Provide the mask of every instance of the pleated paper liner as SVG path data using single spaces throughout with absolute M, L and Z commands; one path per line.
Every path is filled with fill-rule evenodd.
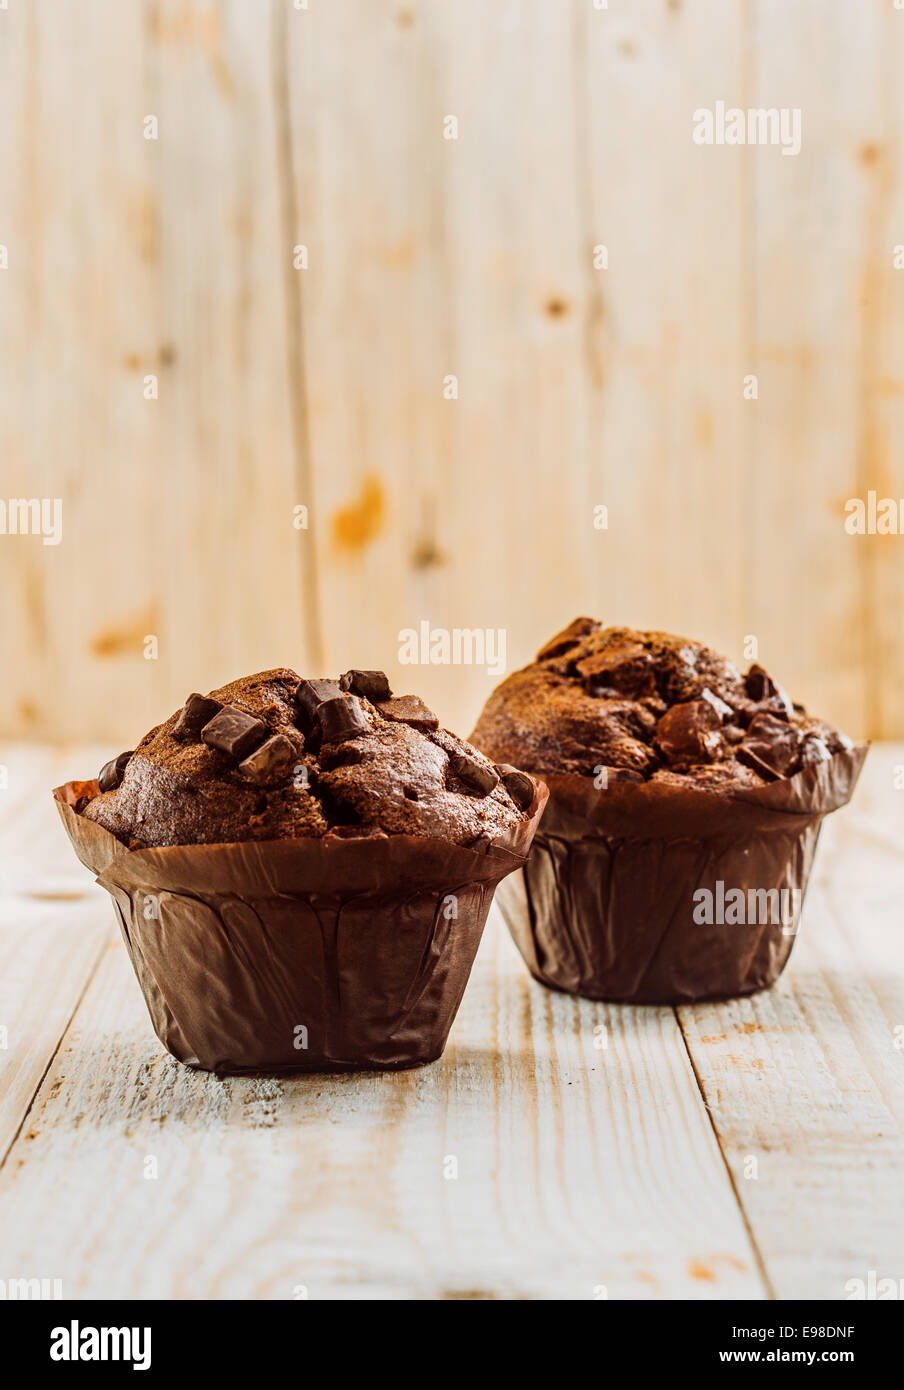
M 468 849 L 439 839 L 403 835 L 283 840 L 129 850 L 105 829 L 74 811 L 79 796 L 96 793 L 97 783 L 70 782 L 53 792 L 76 855 L 111 895 L 129 954 L 159 1039 L 171 1054 L 188 1065 L 220 1073 L 307 1071 L 411 1067 L 439 1058 L 462 998 L 497 883 L 524 864 L 548 794 L 540 784 L 526 819 L 507 836 Z
M 544 771 L 533 772 L 549 786 L 550 800 L 524 872 L 528 912 L 514 915 L 509 926 L 529 970 L 538 980 L 555 988 L 594 999 L 639 1003 L 676 1003 L 743 995 L 773 984 L 790 957 L 822 818 L 850 800 L 868 748 L 860 745 L 784 780 L 729 795 L 651 783 L 611 782 L 607 789 L 595 789 L 592 778 Z M 699 890 L 709 892 L 713 921 L 705 922 L 707 898 Z

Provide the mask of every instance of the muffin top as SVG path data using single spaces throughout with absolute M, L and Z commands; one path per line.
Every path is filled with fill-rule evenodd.
M 512 767 L 495 767 L 483 754 L 439 726 L 436 716 L 415 696 L 393 697 L 384 672 L 349 671 L 338 680 L 302 680 L 290 669 L 278 669 L 240 678 L 206 696 L 191 694 L 182 709 L 145 735 L 135 749 L 106 764 L 99 775 L 99 794 L 81 799 L 75 809 L 134 849 L 182 844 L 203 844 L 299 837 L 367 837 L 383 833 L 438 837 L 462 846 L 498 837 L 525 820 L 535 791 L 532 780 Z
M 539 651 L 533 663 L 508 677 L 491 695 L 470 738 L 492 758 L 506 758 L 535 773 L 557 771 L 592 776 L 605 767 L 614 780 L 643 781 L 727 792 L 786 778 L 853 745 L 847 736 L 808 715 L 761 666 L 754 663 L 743 677 L 735 665 L 703 644 L 661 632 L 604 627 L 592 618 L 577 618 Z

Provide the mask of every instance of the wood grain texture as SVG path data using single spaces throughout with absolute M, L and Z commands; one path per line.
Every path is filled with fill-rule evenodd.
M 275 8 L 246 0 L 226 0 L 217 6 L 161 0 L 154 8 L 151 41 L 161 125 L 158 190 L 164 335 L 174 359 L 160 403 L 163 514 L 156 529 L 162 555 L 176 559 L 158 572 L 167 631 L 161 645 L 175 707 L 190 689 L 209 689 L 247 670 L 302 665 L 318 619 L 302 592 L 308 533 L 293 526 L 294 507 L 306 504 L 304 464 L 293 429 L 296 396 L 303 384 L 291 380 L 289 342 L 294 323 L 285 297 L 294 243 L 287 239 L 282 132 L 273 64 Z
M 902 338 L 904 171 L 900 139 L 904 18 L 883 0 L 637 2 L 596 12 L 587 1 L 312 0 L 307 12 L 258 0 L 84 0 L 75 8 L 33 0 L 0 13 L 0 238 L 10 262 L 0 273 L 0 495 L 63 498 L 63 545 L 0 535 L 4 691 L 0 728 L 14 734 L 103 738 L 103 748 L 3 753 L 0 994 L 0 1273 L 60 1277 L 73 1296 L 310 1297 L 720 1297 L 841 1298 L 848 1278 L 902 1277 L 904 946 L 900 924 L 903 747 L 876 746 L 852 808 L 828 821 L 790 970 L 775 990 L 747 1001 L 664 1011 L 582 1004 L 530 983 L 495 913 L 446 1056 L 435 1067 L 398 1076 L 219 1081 L 182 1070 L 157 1048 L 104 898 L 72 859 L 47 794 L 64 777 L 90 774 L 186 695 L 252 668 L 383 666 L 465 732 L 495 679 L 475 666 L 398 668 L 397 630 L 414 625 L 504 627 L 513 666 L 578 610 L 704 637 L 737 657 L 747 634 L 794 693 L 856 733 L 901 735 L 903 539 L 843 534 L 848 496 L 904 496 Z M 693 146 L 691 112 L 716 101 L 803 108 L 802 152 Z M 742 399 L 745 373 L 759 374 L 759 400 Z M 295 505 L 310 507 L 310 530 L 293 529 Z M 609 530 L 592 529 L 596 504 L 609 506 Z M 291 265 L 296 242 L 309 247 L 308 270 Z M 146 115 L 158 116 L 159 140 L 142 138 Z M 448 373 L 459 377 L 459 400 L 442 397 Z M 143 399 L 145 375 L 158 377 L 158 400 Z M 517 884 L 499 896 L 517 912 Z
M 585 350 L 593 413 L 589 478 L 593 499 L 609 504 L 609 531 L 595 534 L 579 608 L 645 628 L 707 633 L 707 640 L 736 657 L 741 651 L 750 568 L 746 511 L 751 480 L 748 435 L 751 408 L 741 392 L 750 328 L 747 309 L 751 271 L 748 172 L 742 151 L 692 144 L 691 113 L 725 91 L 744 92 L 746 29 L 742 5 L 638 5 L 600 12 L 583 6 L 576 52 L 583 110 L 581 184 L 587 187 L 587 243 L 604 242 L 609 252 L 608 270 L 584 273 L 595 287 L 597 306 L 586 322 Z
M 900 734 L 902 537 L 845 535 L 843 503 L 855 495 L 904 496 L 900 305 L 904 272 L 894 269 L 904 198 L 900 142 L 902 23 L 888 0 L 804 0 L 791 9 L 777 0 L 638 0 L 597 10 L 586 0 L 332 0 L 297 11 L 287 0 L 87 0 L 64 17 L 46 0 L 3 11 L 0 27 L 0 239 L 10 258 L 0 277 L 0 355 L 8 388 L 0 400 L 0 497 L 61 497 L 65 540 L 0 536 L 0 604 L 12 660 L 0 728 L 18 735 L 130 738 L 175 708 L 188 690 L 278 663 L 332 672 L 351 664 L 385 666 L 398 684 L 418 688 L 447 722 L 467 731 L 495 678 L 478 665 L 397 667 L 398 632 L 425 619 L 435 627 L 504 628 L 512 668 L 577 611 L 703 637 L 738 658 L 749 634 L 792 691 L 855 734 Z M 717 102 L 802 108 L 802 151 L 693 144 L 692 113 Z M 759 400 L 743 400 L 746 374 L 759 376 Z M 593 529 L 593 507 L 609 507 L 609 529 Z M 292 527 L 297 505 L 309 507 L 309 530 Z M 143 399 L 145 375 L 158 377 L 158 400 Z M 146 115 L 158 117 L 158 140 L 142 138 Z M 308 247 L 308 269 L 293 268 L 295 245 Z M 595 246 L 608 247 L 608 269 L 593 268 Z M 447 115 L 459 120 L 458 139 L 442 138 Z M 153 633 L 160 654 L 145 661 L 142 642 Z M 447 376 L 458 377 L 459 399 L 443 398 Z
M 608 1054 L 593 1049 L 593 1026 L 607 1011 L 550 996 L 528 983 L 498 922 L 493 924 L 448 1052 L 431 1068 L 393 1075 L 221 1080 L 179 1067 L 155 1045 L 122 948 L 111 946 L 66 1035 L 24 1129 L 0 1175 L 2 1251 L 6 1269 L 48 1267 L 72 1296 L 291 1298 L 300 1283 L 312 1298 L 564 1298 L 625 1297 L 758 1297 L 763 1293 L 748 1240 L 671 1011 L 644 1011 L 613 1019 Z M 157 1161 L 157 1179 L 143 1177 L 147 1157 Z M 450 1158 L 458 1163 L 458 1178 L 444 1177 Z
M 904 226 L 904 148 L 898 135 L 904 121 L 904 89 L 899 79 L 904 61 L 904 28 L 900 9 L 885 8 L 879 33 L 877 142 L 860 147 L 860 165 L 870 184 L 869 212 L 864 241 L 869 255 L 869 272 L 863 286 L 864 338 L 874 349 L 861 376 L 863 411 L 859 469 L 860 487 L 875 487 L 881 496 L 904 497 L 904 375 L 899 368 L 904 356 Z M 861 608 L 869 625 L 871 656 L 866 725 L 874 738 L 902 738 L 900 692 L 904 683 L 904 646 L 901 641 L 902 549 L 899 536 L 859 538 L 862 580 Z
M 848 1279 L 903 1278 L 904 1220 L 898 1195 L 904 1175 L 904 940 L 902 929 L 904 790 L 895 788 L 895 769 L 904 766 L 904 746 L 879 744 L 872 750 L 851 808 L 826 820 L 789 969 L 773 990 L 733 1003 L 684 1007 L 678 1013 L 713 1121 L 777 1297 L 843 1299 Z
M 0 356 L 5 386 L 0 396 L 0 497 L 61 499 L 63 510 L 62 542 L 45 547 L 39 535 L 0 535 L 0 618 L 5 646 L 3 724 L 25 734 L 103 733 L 97 713 L 113 681 L 123 693 L 123 704 L 139 722 L 153 721 L 163 696 L 159 663 L 143 661 L 143 636 L 159 630 L 159 604 L 153 575 L 160 560 L 154 522 L 159 517 L 157 404 L 143 400 L 143 375 L 159 371 L 158 205 L 153 185 L 153 144 L 142 139 L 143 115 L 153 109 L 147 79 L 147 44 L 142 7 L 90 1 L 64 12 L 39 0 L 34 5 L 14 5 L 0 16 L 0 119 L 6 132 L 0 155 L 0 239 L 9 251 L 8 269 L 0 272 Z
M 760 660 L 795 674 L 796 697 L 813 707 L 817 701 L 856 731 L 880 733 L 875 706 L 885 681 L 875 644 L 878 614 L 866 571 L 885 538 L 848 536 L 841 523 L 845 501 L 877 486 L 873 446 L 876 404 L 871 383 L 882 373 L 877 327 L 884 313 L 873 280 L 882 258 L 873 208 L 881 176 L 868 154 L 885 136 L 877 79 L 885 26 L 882 6 L 805 3 L 792 8 L 767 0 L 755 7 L 751 105 L 801 107 L 801 154 L 786 158 L 774 149 L 745 149 L 754 187 L 751 205 L 757 276 L 753 307 L 752 371 L 759 376 L 759 399 L 750 405 L 756 475 L 747 516 L 753 565 L 748 604 L 749 632 L 758 637 Z M 851 659 L 836 659 L 847 648 Z
M 68 760 L 76 751 L 21 748 L 0 752 L 9 786 L 0 791 L 0 835 L 3 845 L 0 882 L 0 1164 L 11 1147 L 99 957 L 104 938 L 112 933 L 100 910 L 105 896 L 77 864 L 66 858 L 64 840 L 50 796 L 51 789 L 72 773 Z M 96 760 L 93 749 L 79 749 L 89 771 Z
M 54 930 L 16 897 L 3 904 L 0 968 L 24 948 L 26 962 L 2 982 L 17 1049 L 0 1055 L 0 1137 L 17 1135 L 0 1172 L 0 1259 L 6 1272 L 61 1278 L 67 1296 L 292 1298 L 301 1284 L 311 1298 L 551 1298 L 762 1297 L 765 1287 L 672 1010 L 609 1008 L 550 993 L 529 980 L 495 910 L 448 1051 L 437 1065 L 405 1073 L 222 1080 L 181 1067 L 161 1052 L 120 941 L 110 935 L 111 908 L 96 890 L 87 905 L 63 897 L 58 884 L 72 885 L 69 854 L 49 801 L 35 798 L 48 774 L 48 759 L 33 758 L 33 780 L 18 779 L 39 833 L 24 830 L 14 853 L 34 899 L 44 902 L 57 885 Z M 50 1067 L 28 1112 L 26 1099 L 50 1061 Z M 100 945 L 104 958 L 81 995 Z M 63 760 L 83 765 L 90 755 L 72 751 Z M 146 1159 L 155 1159 L 157 1177 L 146 1178 Z
M 904 940 L 900 925 L 904 744 L 874 746 L 852 806 L 827 821 L 791 964 L 776 988 L 745 1000 L 672 1009 L 605 1006 L 548 991 L 528 978 L 501 919 L 524 908 L 517 879 L 502 890 L 446 1053 L 434 1066 L 406 1073 L 336 1077 L 219 1079 L 178 1066 L 157 1045 L 105 899 L 71 859 L 45 789 L 73 769 L 93 768 L 98 750 L 9 750 L 10 786 L 0 806 L 7 855 L 0 913 L 0 1012 L 11 1042 L 0 1058 L 0 1255 L 8 1272 L 59 1278 L 71 1296 L 297 1298 L 475 1298 L 716 1297 L 843 1298 L 848 1279 L 901 1278 L 902 1219 L 898 1197 L 904 1163 Z

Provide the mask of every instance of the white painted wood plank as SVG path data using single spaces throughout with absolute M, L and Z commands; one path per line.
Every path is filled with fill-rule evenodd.
M 71 1292 L 101 1296 L 115 1291 L 114 1269 L 134 1296 L 289 1296 L 297 1282 L 316 1296 L 590 1296 L 598 1283 L 617 1296 L 756 1296 L 763 1288 L 670 1010 L 626 1010 L 572 1000 L 530 982 L 500 923 L 491 925 L 446 1056 L 433 1068 L 398 1076 L 218 1081 L 186 1072 L 160 1055 L 119 942 L 110 945 L 7 1163 L 0 1188 L 0 1224 L 10 1258 L 59 1273 Z M 779 1297 L 842 1297 L 846 1279 L 895 1275 L 902 1234 L 897 1195 L 904 1165 L 904 1058 L 894 1043 L 904 1015 L 904 937 L 900 924 L 903 794 L 893 784 L 904 746 L 874 747 L 853 806 L 828 820 L 790 969 L 775 990 L 746 1000 L 679 1010 L 696 1072 L 769 1278 Z M 40 1076 L 71 992 L 66 963 L 77 905 L 59 901 L 60 926 L 41 916 L 47 901 L 38 898 L 30 918 L 17 911 L 17 935 L 43 944 L 8 986 L 31 1051 L 25 1070 Z M 51 865 L 60 846 L 34 836 L 24 807 L 14 806 L 16 856 L 32 842 Z M 18 1123 L 28 1094 L 27 1077 L 0 1094 L 1 1133 Z M 49 782 L 98 759 L 72 752 L 54 761 L 42 755 L 37 776 Z M 68 1230 L 65 1207 L 98 1208 L 82 1237 Z M 59 1000 L 48 1034 L 33 1040 L 47 998 Z M 145 1154 L 158 1156 L 161 1175 L 154 1184 L 139 1176 Z M 136 1246 L 135 1268 L 123 1267 L 122 1229 Z M 609 1051 L 595 1050 L 593 1028 L 609 1027 Z M 458 1180 L 442 1178 L 447 1155 L 458 1159 Z M 197 1268 L 180 1244 L 205 1251 Z M 46 954 L 55 967 L 39 973 L 33 962 Z M 82 1189 L 111 1195 L 109 1210 Z
M 405 1073 L 287 1079 L 218 1079 L 181 1068 L 159 1050 L 119 938 L 112 937 L 0 1175 L 0 1244 L 6 1269 L 47 1270 L 75 1297 L 292 1297 L 296 1285 L 305 1285 L 311 1297 L 594 1298 L 602 1285 L 611 1297 L 761 1297 L 764 1286 L 671 1010 L 612 1009 L 551 993 L 529 980 L 495 909 L 447 1054 L 433 1067 Z M 70 938 L 89 910 L 62 900 L 54 907 Z M 608 1049 L 597 1050 L 594 1029 L 608 1028 Z M 157 1159 L 157 1179 L 143 1177 L 146 1157 Z M 448 1157 L 457 1160 L 458 1178 L 443 1176 Z M 60 953 L 59 972 L 75 975 Z M 94 943 L 107 928 L 94 922 Z
M 8 1152 L 97 961 L 104 938 L 110 935 L 114 925 L 106 895 L 95 887 L 72 855 L 49 792 L 71 773 L 94 771 L 97 750 L 60 750 L 21 746 L 0 750 L 0 758 L 8 769 L 9 787 L 0 793 L 0 835 L 4 852 L 0 864 L 0 1096 L 0 1164 Z
M 871 752 L 852 806 L 826 821 L 800 929 L 787 971 L 774 989 L 739 1002 L 682 1007 L 679 1015 L 708 1106 L 770 1280 L 779 1298 L 844 1298 L 846 1282 L 878 1270 L 878 1277 L 900 1278 L 904 1223 L 899 1196 L 904 1176 L 904 1033 L 896 1033 L 904 1021 L 904 872 L 900 852 L 904 829 L 904 791 L 894 790 L 893 768 L 904 761 L 902 746 L 878 745 Z
M 316 541 L 330 666 L 372 661 L 421 692 L 450 724 L 467 730 L 496 678 L 472 665 L 395 671 L 398 631 L 426 618 L 433 626 L 505 628 L 510 666 L 519 664 L 577 611 L 700 632 L 735 652 L 745 629 L 740 611 L 745 464 L 742 443 L 744 165 L 715 150 L 707 161 L 691 141 L 691 114 L 712 65 L 739 72 L 743 45 L 739 11 L 692 8 L 677 16 L 656 2 L 619 14 L 548 0 L 514 4 L 403 7 L 338 0 L 326 10 L 293 16 L 287 24 L 298 216 L 310 230 L 311 265 L 301 280 L 316 494 Z M 592 247 L 603 240 L 613 253 L 609 272 L 593 270 Z M 610 506 L 610 531 L 593 530 L 594 506 Z M 442 399 L 445 375 L 458 377 L 459 400 Z M 442 139 L 445 117 L 458 120 L 458 139 Z M 659 152 L 655 161 L 636 158 L 647 145 Z
M 542 1271 L 533 1278 L 532 1297 L 592 1297 L 591 1285 L 605 1285 L 611 1298 L 762 1297 L 756 1264 L 670 1009 L 626 1009 L 580 1000 L 544 988 L 530 979 L 500 919 L 496 937 L 487 943 L 496 955 L 497 979 L 485 970 L 474 979 L 465 1004 L 493 1021 L 491 1055 L 478 1051 L 469 1087 L 463 1086 L 462 1064 L 469 1061 L 467 1045 L 456 1043 L 454 1077 L 459 1093 L 449 1129 L 451 1151 L 456 1152 L 456 1128 L 473 1143 L 481 1134 L 486 1166 L 497 1173 L 492 1189 L 484 1181 L 481 1167 L 456 1195 L 478 1252 L 474 1270 L 481 1268 L 480 1234 L 502 1224 L 518 1248 L 514 1268 L 535 1269 L 543 1235 Z M 609 1046 L 598 1050 L 595 1040 L 601 1027 Z M 490 1125 L 486 1089 L 497 1124 Z
M 445 668 L 400 668 L 398 632 L 426 618 L 440 624 L 436 598 L 474 558 L 474 544 L 448 528 L 450 498 L 462 489 L 450 462 L 457 406 L 443 399 L 443 376 L 457 368 L 450 346 L 451 303 L 456 294 L 447 241 L 446 167 L 456 153 L 442 137 L 448 55 L 436 30 L 446 8 L 337 0 L 284 15 L 287 119 L 298 241 L 308 246 L 310 266 L 296 275 L 304 346 L 308 430 L 314 472 L 310 545 L 315 547 L 323 622 L 323 675 L 355 666 L 386 668 L 395 690 L 420 692 L 447 723 L 462 722 L 456 671 Z
M 143 138 L 143 119 L 152 108 L 143 6 L 87 0 L 74 7 L 36 1 L 3 9 L 0 31 L 0 124 L 5 132 L 0 151 L 0 240 L 9 249 L 9 267 L 0 273 L 0 351 L 4 388 L 0 394 L 0 495 L 62 502 L 62 540 L 46 546 L 38 535 L 0 537 L 0 615 L 5 647 L 2 731 L 34 736 L 104 736 L 108 724 L 149 726 L 161 700 L 161 664 L 143 659 L 143 638 L 161 630 L 156 576 L 161 567 L 158 403 L 143 399 L 144 374 L 164 374 L 159 322 L 158 229 L 154 179 L 156 145 Z M 110 700 L 113 683 L 129 698 Z
M 64 544 L 2 537 L 0 605 L 12 661 L 0 726 L 20 733 L 132 736 L 175 708 L 187 690 L 271 664 L 393 666 L 399 629 L 425 617 L 436 626 L 504 626 L 512 666 L 578 609 L 703 636 L 735 655 L 749 631 L 792 689 L 853 731 L 896 732 L 901 722 L 900 537 L 845 537 L 843 501 L 867 489 L 902 496 L 901 275 L 891 264 L 902 218 L 900 16 L 886 0 L 717 5 L 711 0 L 642 0 L 597 10 L 587 0 L 333 1 L 303 10 L 251 0 L 164 0 L 150 8 L 86 0 L 62 13 L 48 0 L 5 10 L 0 35 L 0 235 L 10 263 L 0 274 L 1 496 L 63 497 Z M 695 147 L 690 139 L 692 110 L 720 99 L 803 107 L 803 151 Z M 493 680 L 473 666 L 405 672 L 447 722 L 466 730 Z M 750 369 L 761 375 L 759 402 L 742 401 L 739 378 Z M 309 270 L 289 270 L 295 240 L 309 244 Z M 461 400 L 442 400 L 442 377 L 459 375 Z M 592 531 L 592 507 L 610 506 L 609 531 Z M 291 528 L 297 504 L 311 506 L 311 531 Z M 459 140 L 442 140 L 444 115 L 460 116 Z M 145 374 L 159 376 L 159 401 L 142 399 Z M 591 268 L 595 244 L 609 246 L 609 270 Z M 159 661 L 142 659 L 146 634 L 160 637 Z M 160 120 L 158 141 L 142 138 L 147 114 Z
M 587 223 L 584 190 L 591 173 L 574 124 L 583 113 L 582 51 L 578 25 L 582 7 L 538 0 L 487 6 L 470 1 L 436 8 L 437 50 L 444 56 L 436 85 L 444 112 L 459 120 L 458 140 L 442 142 L 436 156 L 443 166 L 449 372 L 458 378 L 460 399 L 446 403 L 451 423 L 451 457 L 438 516 L 439 544 L 448 561 L 432 592 L 429 614 L 440 626 L 503 628 L 510 670 L 534 654 L 546 631 L 555 631 L 588 604 L 593 612 L 606 604 L 593 580 L 597 535 L 592 528 L 592 504 L 599 500 L 600 446 L 588 429 L 585 342 L 590 329 L 587 262 L 595 237 Z M 498 678 L 475 666 L 443 670 L 443 682 L 466 731 Z
M 900 616 L 882 618 L 870 574 L 880 537 L 853 537 L 844 532 L 845 501 L 891 478 L 879 451 L 875 425 L 877 375 L 881 374 L 879 329 L 885 315 L 875 269 L 882 256 L 877 219 L 884 210 L 880 149 L 884 133 L 879 76 L 887 7 L 878 2 L 851 6 L 840 0 L 805 0 L 790 6 L 778 0 L 762 0 L 752 15 L 750 105 L 801 108 L 801 153 L 787 157 L 774 145 L 729 152 L 747 161 L 753 182 L 752 237 L 755 259 L 754 338 L 750 370 L 759 376 L 759 399 L 749 409 L 756 467 L 744 526 L 751 562 L 747 600 L 748 631 L 759 638 L 759 656 L 808 707 L 859 737 L 880 731 L 875 702 L 884 687 L 877 634 L 893 625 L 900 645 Z
M 904 84 L 899 80 L 904 64 L 904 15 L 896 6 L 882 6 L 877 82 L 881 139 L 860 149 L 860 164 L 868 191 L 865 242 L 870 257 L 862 308 L 872 349 L 871 372 L 863 376 L 865 425 L 858 487 L 874 487 L 881 497 L 904 498 L 904 288 L 904 267 L 899 249 L 904 242 L 904 149 L 899 135 L 904 125 Z M 867 701 L 867 729 L 874 738 L 902 738 L 904 667 L 901 594 L 904 589 L 904 543 L 900 536 L 877 536 L 856 541 L 864 549 L 862 571 L 865 604 L 869 606 L 871 670 Z
M 748 179 L 742 151 L 693 144 L 693 112 L 744 86 L 747 10 L 743 5 L 643 0 L 599 10 L 579 2 L 574 8 L 576 71 L 574 118 L 580 149 L 575 195 L 583 198 L 581 264 L 583 273 L 588 433 L 584 502 L 552 543 L 564 549 L 580 543 L 594 501 L 609 506 L 608 530 L 594 533 L 572 608 L 617 623 L 684 633 L 738 657 L 746 628 L 746 586 L 755 581 L 746 536 L 746 509 L 755 466 L 748 451 L 749 404 L 743 398 L 751 271 Z M 533 633 L 559 630 L 552 611 L 561 587 L 556 562 L 549 567 Z M 599 243 L 608 249 L 608 269 L 593 269 L 590 250 Z
M 293 229 L 286 222 L 287 181 L 276 71 L 277 15 L 292 7 L 261 5 L 258 0 L 226 0 L 218 5 L 162 0 L 154 8 L 150 36 L 160 120 L 158 205 L 163 332 L 173 357 L 159 400 L 161 452 L 157 467 L 163 505 L 158 513 L 159 580 L 166 630 L 160 658 L 166 665 L 168 702 L 155 716 L 164 719 L 193 689 L 208 690 L 245 672 L 284 665 L 303 670 L 316 640 L 317 616 L 307 593 L 309 533 L 294 527 L 294 507 L 311 505 L 293 432 L 293 408 L 303 383 L 292 378 L 296 359 L 290 354 Z
M 131 739 L 172 712 L 191 688 L 209 689 L 250 669 L 307 664 L 318 616 L 303 592 L 307 534 L 293 526 L 294 507 L 308 503 L 290 427 L 295 392 L 286 341 L 292 245 L 282 203 L 291 172 L 283 169 L 274 75 L 273 7 L 246 0 L 212 5 L 166 0 L 149 7 L 90 0 L 64 12 L 39 0 L 4 11 L 0 42 L 0 120 L 8 135 L 0 151 L 0 240 L 9 250 L 9 268 L 0 273 L 0 345 L 6 388 L 0 397 L 0 496 L 62 499 L 63 541 L 46 547 L 38 536 L 0 536 L 0 604 L 11 659 L 0 723 L 5 732 Z M 147 636 L 158 638 L 157 659 L 144 659 Z M 157 139 L 143 138 L 148 115 L 158 121 Z M 155 376 L 157 399 L 145 399 L 145 379 Z

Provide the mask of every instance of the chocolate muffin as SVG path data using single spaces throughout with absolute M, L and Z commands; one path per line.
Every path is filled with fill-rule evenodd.
M 158 1035 L 170 1052 L 186 1064 L 218 1072 L 318 1070 L 413 1066 L 440 1056 L 468 978 L 496 886 L 502 877 L 523 865 L 546 798 L 546 788 L 511 766 L 499 767 L 446 729 L 416 696 L 393 696 L 384 672 L 351 670 L 338 680 L 304 679 L 283 668 L 237 680 L 208 695 L 191 694 L 179 711 L 102 769 L 97 781 L 68 783 L 54 793 L 76 853 L 113 897 L 122 933 Z
M 650 780 L 703 789 L 751 788 L 788 776 L 853 747 L 851 739 L 793 704 L 780 684 L 756 663 L 743 676 L 733 664 L 701 643 L 659 632 L 604 627 L 590 618 L 578 618 L 539 652 L 533 664 L 513 674 L 492 693 L 471 737 L 492 756 L 505 757 L 528 769 L 544 768 L 598 777 L 605 769 L 620 780 Z
M 190 695 L 184 708 L 145 735 L 132 752 L 106 766 L 99 780 L 101 792 L 83 805 L 82 813 L 133 848 L 339 835 L 364 837 L 380 833 L 438 837 L 461 846 L 501 836 L 524 822 L 534 789 L 516 800 L 488 758 L 439 726 L 437 719 L 416 696 L 392 697 L 384 673 L 349 672 L 339 680 L 301 681 L 294 672 L 282 668 L 238 679 L 206 696 Z
M 810 716 L 759 663 L 742 675 L 735 665 L 701 643 L 657 631 L 609 628 L 592 619 L 579 617 L 541 649 L 532 664 L 508 677 L 491 695 L 470 738 L 491 758 L 513 762 L 550 785 L 550 802 L 526 872 L 530 922 L 513 918 L 515 937 L 531 971 L 546 983 L 591 997 L 642 1002 L 667 1002 L 744 993 L 775 981 L 789 955 L 822 815 L 848 800 L 866 752 L 837 729 Z M 744 895 L 745 911 L 732 899 L 735 921 L 706 921 L 708 895 L 724 906 L 726 890 Z M 765 920 L 748 920 L 747 901 Z

